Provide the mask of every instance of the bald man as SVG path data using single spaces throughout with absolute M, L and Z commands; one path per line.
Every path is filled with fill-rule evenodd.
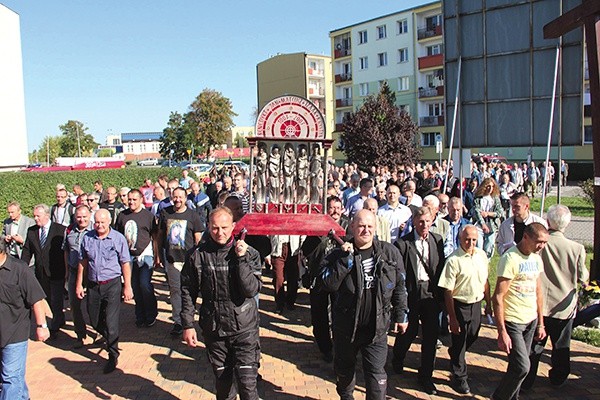
M 363 208 L 369 210 L 375 214 L 377 219 L 376 228 L 376 234 L 375 238 L 379 240 L 391 243 L 391 233 L 389 221 L 385 218 L 383 216 L 377 215 L 378 209 L 378 203 L 377 199 L 373 198 L 367 198 L 363 204 Z
M 356 354 L 360 351 L 362 355 L 367 399 L 385 399 L 387 387 L 387 375 L 384 368 L 387 356 L 387 332 L 391 322 L 393 331 L 403 333 L 408 325 L 407 293 L 404 279 L 405 273 L 400 253 L 393 245 L 374 239 L 376 222 L 376 217 L 371 210 L 362 209 L 357 212 L 350 227 L 353 237 L 351 241 L 334 250 L 326 257 L 320 278 L 326 291 L 338 293 L 338 299 L 332 307 L 334 339 L 334 369 L 337 376 L 337 392 L 341 399 L 353 398 L 355 379 Z
M 85 295 L 83 287 L 83 278 L 85 270 L 87 279 L 87 308 L 91 323 L 95 330 L 105 338 L 109 359 L 102 370 L 106 374 L 113 372 L 116 368 L 120 353 L 118 348 L 120 303 L 122 291 L 121 282 L 121 276 L 124 282 L 123 293 L 124 300 L 129 302 L 133 297 L 130 263 L 131 258 L 126 238 L 119 232 L 111 228 L 111 213 L 105 209 L 99 209 L 95 215 L 94 230 L 87 233 L 81 241 L 76 289 L 77 298 L 83 299 Z
M 466 225 L 459 235 L 460 247 L 452 253 L 446 262 L 442 271 L 438 286 L 444 290 L 444 299 L 448 316 L 450 329 L 452 336 L 452 344 L 449 350 L 452 376 L 451 386 L 460 394 L 469 394 L 470 390 L 467 380 L 467 368 L 465 358 L 465 353 L 478 337 L 481 323 L 481 302 L 485 298 L 488 308 L 490 304 L 490 293 L 488 279 L 489 261 L 484 251 L 476 247 L 478 236 L 477 228 L 473 225 Z

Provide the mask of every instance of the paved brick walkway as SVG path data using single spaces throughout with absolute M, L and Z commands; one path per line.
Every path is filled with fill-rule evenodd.
M 101 373 L 107 353 L 91 343 L 79 350 L 71 350 L 74 335 L 70 321 L 55 342 L 50 343 L 30 342 L 27 364 L 27 379 L 32 399 L 135 399 L 140 400 L 211 399 L 214 386 L 212 372 L 203 348 L 189 349 L 181 341 L 170 336 L 169 308 L 163 274 L 159 271 L 154 277 L 160 300 L 159 307 L 159 320 L 154 327 L 137 329 L 134 325 L 133 304 L 123 304 L 121 316 L 121 354 L 118 370 L 108 376 Z M 307 291 L 300 292 L 298 309 L 281 316 L 273 313 L 274 307 L 270 278 L 265 278 L 266 284 L 260 297 L 262 362 L 260 371 L 264 379 L 259 385 L 261 397 L 268 400 L 317 399 L 337 399 L 332 365 L 321 361 L 318 350 L 312 340 Z M 567 384 L 558 390 L 549 386 L 547 379 L 549 356 L 543 357 L 537 384 L 533 391 L 520 397 L 524 399 L 600 399 L 600 349 L 575 341 L 572 346 L 572 373 Z M 498 383 L 506 366 L 506 357 L 497 350 L 494 327 L 484 327 L 480 338 L 468 355 L 471 388 L 475 395 L 462 397 L 486 399 Z M 419 344 L 414 344 L 408 359 L 404 376 L 389 374 L 388 398 L 399 399 L 425 399 L 430 397 L 419 391 L 416 381 L 416 369 L 419 363 Z M 430 398 L 461 398 L 447 384 L 449 379 L 447 346 L 438 351 L 437 369 L 434 378 L 440 394 Z M 364 382 L 361 369 L 357 375 L 356 399 L 364 399 Z M 393 345 L 393 338 L 389 337 L 389 345 Z

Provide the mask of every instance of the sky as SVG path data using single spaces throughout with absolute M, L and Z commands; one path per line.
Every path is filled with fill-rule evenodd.
M 312 54 L 330 54 L 329 31 L 430 2 L 430 0 L 346 0 L 342 1 L 322 0 L 289 1 L 285 0 L 221 1 L 164 0 L 124 1 L 44 0 L 0 0 L 4 5 L 20 15 L 26 114 L 29 151 L 37 149 L 45 137 L 61 134 L 58 126 L 72 120 L 82 121 L 98 143 L 105 144 L 106 135 L 127 132 L 154 132 L 163 130 L 172 111 L 184 113 L 197 95 L 205 88 L 217 90 L 230 99 L 237 116 L 234 121 L 237 126 L 250 126 L 254 124 L 252 115 L 256 105 L 256 64 L 278 53 L 306 52 Z

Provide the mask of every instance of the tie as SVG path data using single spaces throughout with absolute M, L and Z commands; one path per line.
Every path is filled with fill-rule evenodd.
M 40 244 L 42 248 L 43 248 L 46 242 L 47 237 L 47 233 L 46 232 L 45 227 L 41 227 L 40 234 Z

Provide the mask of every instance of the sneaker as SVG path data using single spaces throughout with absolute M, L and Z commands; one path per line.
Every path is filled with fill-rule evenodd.
M 457 393 L 462 394 L 469 394 L 470 392 L 470 388 L 466 380 L 465 379 L 455 380 L 453 379 L 451 382 L 451 386 Z
M 152 321 L 148 322 L 145 326 L 147 327 L 151 327 L 155 325 L 156 323 L 156 319 L 155 317 Z
M 173 336 L 177 336 L 182 334 L 183 330 L 182 325 L 175 323 L 170 333 Z

